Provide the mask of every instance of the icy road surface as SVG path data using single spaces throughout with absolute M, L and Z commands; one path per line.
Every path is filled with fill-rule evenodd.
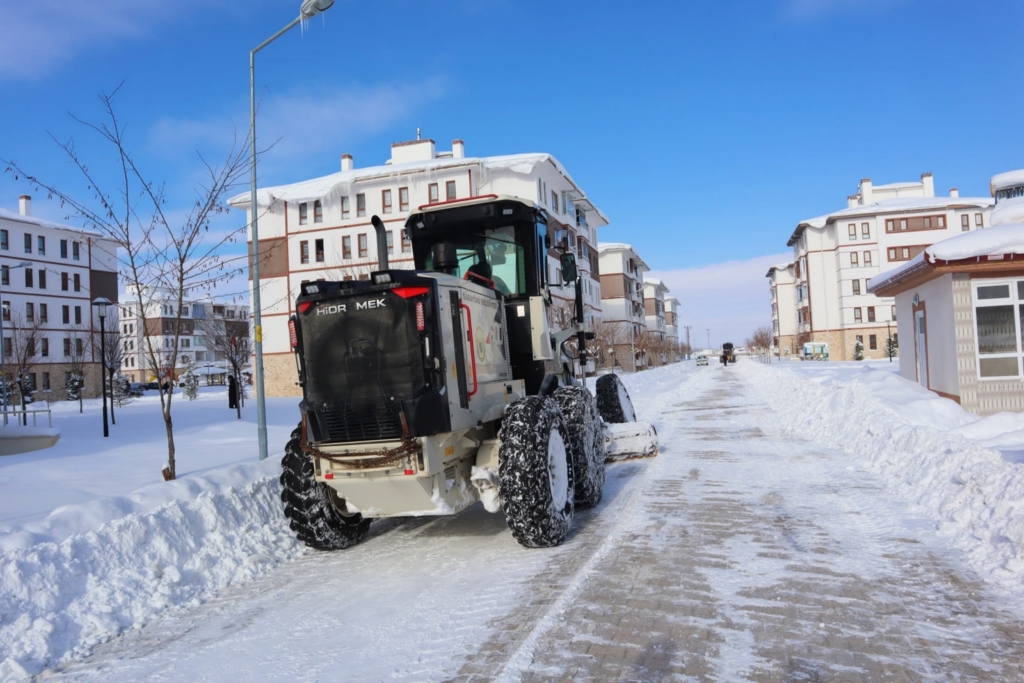
M 42 675 L 41 680 L 520 681 L 585 680 L 847 681 L 1024 680 L 1024 628 L 1020 597 L 982 583 L 933 526 L 884 489 L 884 482 L 856 465 L 848 454 L 782 434 L 777 416 L 745 386 L 741 367 L 674 367 L 629 378 L 640 418 L 656 421 L 663 448 L 659 458 L 610 466 L 604 502 L 597 510 L 580 513 L 568 543 L 554 550 L 525 550 L 516 545 L 501 519 L 476 507 L 457 517 L 380 522 L 366 543 L 345 553 L 310 553 L 247 585 L 228 590 L 199 607 L 175 612 L 96 649 L 91 658 Z

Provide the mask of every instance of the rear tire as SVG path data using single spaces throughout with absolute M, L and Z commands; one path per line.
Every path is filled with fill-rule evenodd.
M 568 444 L 572 457 L 575 481 L 574 493 L 575 505 L 578 509 L 594 507 L 599 503 L 602 497 L 605 480 L 605 447 L 601 422 L 593 395 L 583 386 L 572 386 L 556 389 L 553 397 L 560 407 L 568 434 Z
M 558 546 L 566 537 L 570 529 L 574 508 L 574 470 L 568 445 L 570 438 L 558 405 L 553 399 L 539 396 L 527 396 L 510 405 L 504 418 L 500 434 L 499 463 L 499 487 L 506 520 L 514 538 L 523 546 L 533 548 Z
M 617 375 L 609 374 L 599 378 L 596 384 L 597 408 L 603 420 L 608 423 L 620 423 L 636 421 L 635 411 L 625 387 Z
M 285 515 L 290 521 L 290 527 L 299 539 L 308 546 L 318 550 L 338 550 L 350 547 L 361 541 L 368 533 L 370 520 L 348 512 L 343 502 L 329 486 L 315 480 L 312 457 L 301 451 L 301 431 L 296 429 L 287 445 L 282 463 L 281 494 Z

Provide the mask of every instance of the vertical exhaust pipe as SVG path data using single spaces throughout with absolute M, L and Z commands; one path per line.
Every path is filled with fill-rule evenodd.
M 378 271 L 386 271 L 389 267 L 387 247 L 387 237 L 385 227 L 381 219 L 376 215 L 372 215 L 371 222 L 375 230 L 377 243 L 378 259 Z

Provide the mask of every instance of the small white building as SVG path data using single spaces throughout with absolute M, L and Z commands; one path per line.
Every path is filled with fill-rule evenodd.
M 931 245 L 905 264 L 872 279 L 869 289 L 873 294 L 895 298 L 900 346 L 900 374 L 960 404 L 967 410 L 983 416 L 1003 411 L 1024 411 L 1024 249 L 1024 170 L 994 175 L 991 185 L 996 201 L 989 229 L 961 235 Z
M 664 301 L 665 307 L 665 338 L 673 345 L 676 350 L 675 357 L 678 358 L 678 348 L 680 340 L 679 333 L 679 322 L 680 302 L 674 297 L 666 297 Z
M 987 227 L 993 202 L 991 198 L 960 197 L 957 188 L 951 189 L 948 196 L 936 198 L 932 174 L 924 173 L 920 181 L 874 185 L 870 179 L 861 180 L 856 194 L 847 197 L 847 208 L 800 222 L 787 243 L 793 250 L 797 347 L 809 342 L 828 344 L 831 360 L 852 360 L 857 341 L 862 342 L 865 358 L 885 357 L 884 340 L 897 312 L 892 298 L 876 296 L 867 290 L 867 281 L 879 273 L 912 259 L 929 245 L 961 233 Z
M 772 266 L 766 274 L 769 280 L 772 316 L 773 342 L 777 353 L 782 357 L 797 354 L 797 312 L 802 306 L 797 305 L 804 302 L 797 299 L 797 293 L 795 273 L 796 264 L 794 262 Z M 803 296 L 804 290 L 800 289 L 800 295 Z
M 0 289 L 2 293 L 3 354 L 8 377 L 13 375 L 12 363 L 18 355 L 18 348 L 32 336 L 31 365 L 26 372 L 27 383 L 40 391 L 52 391 L 56 397 L 63 398 L 66 379 L 73 365 L 84 361 L 85 381 L 83 397 L 100 396 L 99 367 L 98 339 L 99 320 L 91 303 L 95 298 L 104 297 L 114 302 L 118 299 L 117 247 L 115 243 L 96 233 L 33 217 L 31 196 L 21 195 L 18 213 L 0 208 Z
M 575 252 L 582 278 L 584 302 L 588 323 L 602 318 L 602 300 L 597 261 L 597 229 L 609 223 L 553 155 L 540 153 L 485 157 L 466 157 L 464 141 L 455 139 L 449 152 L 438 150 L 433 139 L 419 139 L 391 144 L 390 157 L 384 163 L 357 169 L 350 154 L 342 155 L 339 173 L 257 191 L 261 286 L 265 383 L 268 396 L 298 395 L 296 371 L 288 338 L 287 320 L 302 282 L 317 279 L 367 279 L 377 267 L 376 236 L 369 219 L 378 214 L 386 227 L 390 268 L 414 268 L 411 244 L 403 230 L 407 217 L 421 206 L 487 195 L 509 195 L 533 202 L 548 213 L 551 248 L 548 265 L 553 297 L 567 307 L 574 301 L 574 291 L 557 283 L 562 282 L 555 236 L 557 230 L 566 234 L 564 247 Z M 229 205 L 245 211 L 251 226 L 250 192 L 230 198 Z M 252 254 L 251 228 L 248 247 Z

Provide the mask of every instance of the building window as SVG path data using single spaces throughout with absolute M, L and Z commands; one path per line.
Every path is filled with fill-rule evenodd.
M 867 307 L 867 318 L 868 322 L 876 322 L 875 309 L 874 305 Z
M 308 204 L 304 202 L 299 204 L 299 225 L 306 225 L 308 222 L 307 205 Z
M 962 231 L 969 231 L 970 227 L 970 219 L 969 214 L 961 214 L 961 227 Z
M 400 187 L 399 190 L 399 195 L 400 211 L 409 211 L 409 194 L 408 187 Z
M 926 229 L 930 229 L 932 227 L 931 222 L 931 217 L 924 217 L 923 222 L 924 220 L 924 226 L 922 226 Z
M 62 291 L 68 291 L 69 287 L 69 274 L 64 271 L 61 275 L 61 287 Z
M 62 322 L 65 324 L 70 324 L 70 307 L 65 304 L 62 308 Z
M 0 285 L 6 286 L 10 286 L 10 268 L 6 265 L 2 265 L 4 266 L 0 266 Z
M 366 258 L 368 254 L 367 238 L 367 234 L 363 233 L 358 235 L 358 256 L 361 258 Z
M 346 219 L 350 218 L 350 211 L 349 196 L 341 196 L 341 218 Z
M 848 225 L 848 235 L 850 240 L 856 240 L 857 238 L 856 224 L 852 223 Z
M 40 355 L 43 357 L 49 357 L 49 345 L 47 337 L 43 336 L 41 339 L 41 351 Z
M 300 242 L 300 264 L 309 264 L 309 248 L 308 241 L 304 240 Z
M 350 236 L 343 236 L 342 239 L 343 259 L 351 259 L 352 255 L 351 248 L 351 240 Z
M 68 241 L 63 238 L 60 242 L 60 257 L 66 259 L 68 258 Z
M 46 289 L 46 270 L 41 268 L 38 272 L 38 284 L 40 289 Z
M 25 307 L 25 316 L 27 322 L 34 322 L 35 319 L 34 314 L 34 304 L 31 302 L 26 302 Z
M 393 253 L 393 231 L 388 230 L 390 231 L 386 231 L 387 254 L 392 255 Z
M 366 217 L 366 205 L 365 194 L 360 193 L 356 195 L 357 211 L 357 217 Z
M 31 234 L 26 233 L 24 236 L 24 251 L 27 255 L 32 253 L 32 238 Z
M 854 295 L 861 295 L 861 287 L 859 278 L 852 281 L 852 291 Z
M 891 319 L 892 321 L 896 321 L 896 306 L 892 304 L 891 309 Z
M 76 325 L 82 325 L 82 312 L 80 306 L 74 306 L 74 321 Z
M 854 322 L 858 323 L 862 322 L 862 310 L 860 307 L 856 307 L 853 309 L 854 317 Z
M 314 200 L 314 223 L 323 223 L 323 211 L 322 204 L 321 200 Z
M 80 243 L 76 241 L 71 243 L 72 249 L 72 260 L 80 260 Z
M 406 230 L 403 229 L 401 232 L 402 238 L 402 252 L 411 252 L 411 241 L 408 234 Z
M 428 193 L 429 203 L 437 203 L 439 200 L 439 190 L 438 183 L 431 183 L 428 187 Z
M 78 357 L 82 357 L 84 353 L 84 340 L 80 337 L 75 339 L 75 352 Z
M 856 335 L 855 338 L 856 342 L 863 344 L 863 335 Z
M 316 239 L 314 244 L 315 248 L 315 257 L 316 261 L 321 263 L 325 261 L 324 240 L 322 239 Z
M 863 254 L 863 263 L 865 267 L 871 266 L 872 262 L 872 251 L 864 251 Z
M 456 185 L 455 181 L 446 181 L 446 200 L 450 201 L 456 199 Z
M 63 354 L 66 358 L 71 356 L 71 338 L 63 338 Z
M 905 219 L 900 219 L 900 231 L 907 230 L 907 220 Z
M 44 323 L 48 323 L 48 305 L 45 303 L 40 303 L 38 307 L 39 309 L 39 318 L 40 322 Z
M 974 285 L 974 297 L 979 378 L 1020 377 L 1020 340 L 1021 310 L 1024 306 L 1024 281 L 1004 282 L 981 281 Z
M 559 207 L 558 196 L 556 191 L 552 190 L 550 194 L 551 194 L 551 204 L 552 212 L 558 213 Z
M 850 261 L 851 267 L 859 267 L 859 258 L 857 252 L 850 252 Z
M 861 226 L 862 239 L 870 239 L 870 223 L 862 223 Z
M 975 213 L 975 226 L 979 228 L 984 227 L 983 220 L 983 213 Z
M 37 251 L 39 255 L 45 255 L 46 251 L 45 240 L 45 236 L 37 236 Z
M 25 268 L 25 287 L 29 288 L 33 288 L 33 271 L 29 268 Z
M 871 334 L 869 337 L 869 350 L 877 350 L 877 335 Z
M 0 229 L 0 249 L 5 251 L 9 249 L 9 236 L 8 231 L 4 229 Z
M 886 223 L 886 231 L 889 232 L 893 232 L 894 230 L 894 221 L 890 219 L 891 220 L 886 220 L 885 225 Z
M 4 337 L 3 342 L 3 353 L 5 357 L 12 357 L 12 345 L 10 337 Z
M 898 260 L 897 257 L 897 252 L 895 248 L 889 248 L 888 251 L 888 257 L 890 261 L 894 261 Z
M 386 189 L 382 191 L 382 211 L 384 214 L 388 214 L 392 212 L 392 193 L 391 189 Z
M 79 273 L 75 273 L 73 276 L 74 292 L 81 292 L 81 281 Z

